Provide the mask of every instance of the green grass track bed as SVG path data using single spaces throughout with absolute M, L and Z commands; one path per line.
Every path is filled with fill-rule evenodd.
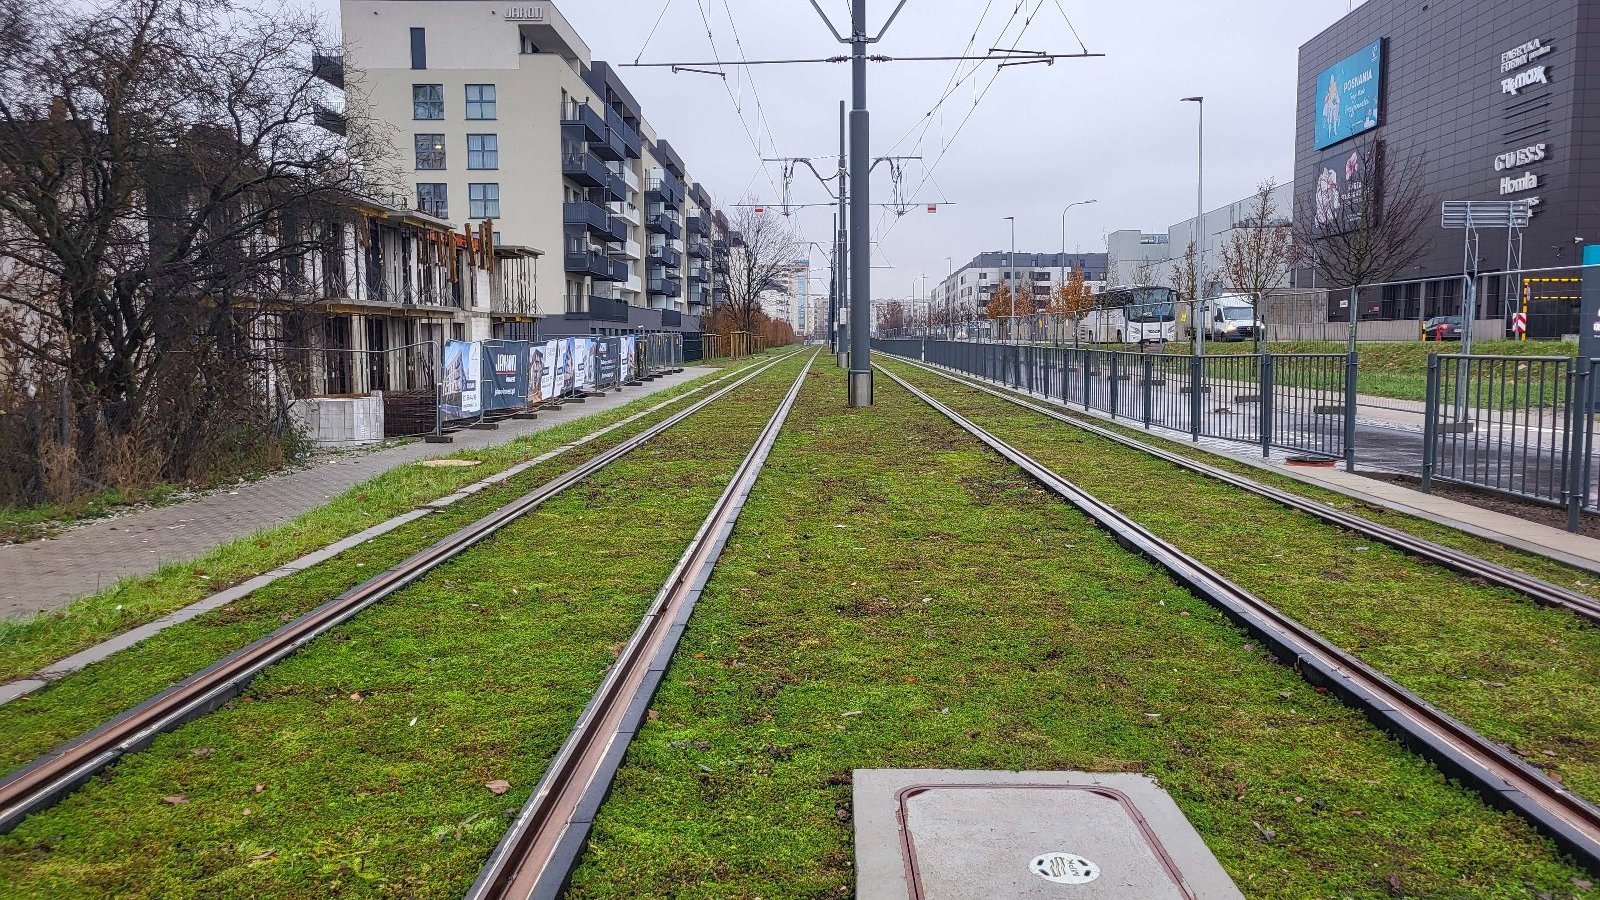
M 851 770 L 886 767 L 1138 771 L 1160 779 L 1247 895 L 1253 898 L 1570 897 L 1583 875 L 1523 821 L 1491 809 L 1332 698 L 1315 691 L 1208 607 L 885 378 L 872 410 L 842 409 L 843 379 L 832 370 L 812 381 L 780 439 L 602 811 L 569 895 L 580 898 L 821 898 L 853 895 Z
M 470 468 L 431 468 L 413 464 L 401 466 L 362 484 L 288 524 L 225 544 L 195 560 L 168 564 L 150 575 L 126 580 L 61 609 L 26 618 L 0 621 L 0 682 L 17 678 L 83 649 L 288 562 L 314 550 L 451 493 L 457 489 L 703 385 L 713 374 L 638 399 L 614 409 L 567 423 L 498 446 L 456 453 L 455 457 L 477 459 L 483 464 Z M 581 456 L 576 453 L 561 456 L 554 464 L 566 467 Z M 632 434 L 649 424 L 641 422 L 622 431 Z M 666 417 L 681 406 L 659 412 L 651 421 Z M 627 435 L 615 433 L 605 439 L 610 444 Z M 754 361 L 741 359 L 733 368 L 743 368 Z
M 1480 583 L 1277 504 L 940 377 L 902 365 L 891 368 L 932 395 L 1250 591 L 1584 795 L 1600 798 L 1600 631 L 1565 611 L 1542 607 L 1512 591 Z
M 324 563 L 282 579 L 222 609 L 168 629 L 131 648 L 58 681 L 43 690 L 0 707 L 0 771 L 19 765 L 177 682 L 294 618 L 368 579 L 445 536 L 684 408 L 676 405 L 528 470 L 456 505 L 357 546 Z M 696 415 L 679 426 L 692 431 L 703 426 Z M 590 422 L 568 438 L 580 437 L 597 427 Z M 783 379 L 776 368 L 763 377 Z
M 382 604 L 373 607 L 259 677 L 237 701 L 156 741 L 0 840 L 0 897 L 199 897 L 460 896 L 572 725 L 594 688 L 804 362 L 798 356 L 657 438 Z M 502 796 L 485 787 L 500 778 L 511 784 Z

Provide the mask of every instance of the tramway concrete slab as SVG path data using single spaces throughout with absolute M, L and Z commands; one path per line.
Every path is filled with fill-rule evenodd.
M 49 539 L 0 547 L 0 618 L 17 618 L 58 608 L 130 577 L 148 574 L 169 563 L 191 560 L 227 542 L 288 523 L 300 515 L 326 503 L 352 487 L 399 466 L 466 450 L 493 447 L 660 392 L 715 371 L 696 367 L 625 390 L 539 414 L 537 420 L 503 420 L 495 431 L 464 430 L 455 434 L 453 444 L 432 444 L 416 441 L 367 452 L 342 452 L 317 459 L 314 465 L 179 503 L 86 523 Z

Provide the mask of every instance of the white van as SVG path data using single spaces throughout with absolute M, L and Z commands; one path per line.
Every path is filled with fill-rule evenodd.
M 1202 320 L 1206 323 L 1206 339 L 1217 341 L 1240 341 L 1254 338 L 1259 331 L 1264 337 L 1264 326 L 1257 314 L 1250 296 L 1241 294 L 1225 294 L 1218 297 L 1204 301 L 1202 305 Z

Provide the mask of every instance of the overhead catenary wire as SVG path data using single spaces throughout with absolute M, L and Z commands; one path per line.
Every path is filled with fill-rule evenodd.
M 660 26 L 671 6 L 673 0 L 665 0 L 662 9 L 635 58 L 635 64 L 641 59 Z
M 717 48 L 714 34 L 704 0 L 696 0 L 696 5 L 706 29 L 707 38 L 715 61 L 711 63 L 689 63 L 681 64 L 676 68 L 682 68 L 687 66 L 720 67 L 726 65 L 722 62 L 720 52 Z M 726 78 L 720 80 L 734 108 L 742 127 L 758 159 L 763 155 L 760 147 L 760 143 L 746 121 L 743 111 Z M 766 177 L 775 192 L 778 189 L 766 167 L 758 163 L 759 172 Z M 651 64 L 641 64 L 636 61 L 635 66 L 647 66 Z M 753 185 L 756 176 L 752 176 L 749 184 Z M 747 184 L 746 193 L 751 188 Z

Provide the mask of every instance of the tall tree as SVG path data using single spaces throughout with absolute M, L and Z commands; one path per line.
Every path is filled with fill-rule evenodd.
M 1282 286 L 1295 265 L 1296 253 L 1291 222 L 1280 214 L 1274 194 L 1278 187 L 1274 179 L 1268 178 L 1259 185 L 1242 221 L 1238 222 L 1221 249 L 1223 275 L 1231 290 L 1249 295 L 1255 320 L 1261 321 L 1260 306 L 1267 293 Z M 1258 328 L 1254 333 L 1258 352 L 1262 336 Z
M 267 323 L 313 300 L 301 278 L 306 254 L 320 245 L 323 224 L 347 211 L 349 197 L 374 185 L 382 159 L 378 141 L 342 137 L 319 127 L 321 87 L 306 64 L 314 47 L 327 45 L 314 16 L 280 8 L 258 9 L 223 0 L 133 0 L 82 4 L 63 0 L 0 0 L 0 270 L 11 273 L 0 285 L 0 338 L 8 359 L 42 383 L 65 385 L 70 415 L 60 428 L 94 480 L 91 456 L 107 444 L 137 437 L 142 453 L 159 458 L 164 478 L 184 479 L 248 434 L 263 412 L 253 377 Z
M 1412 265 L 1428 249 L 1426 230 L 1437 206 L 1428 195 L 1422 176 L 1422 156 L 1394 159 L 1381 141 L 1354 144 L 1341 166 L 1323 166 L 1313 191 L 1297 198 L 1293 229 L 1295 240 L 1304 261 L 1330 287 L 1348 290 L 1349 348 L 1354 352 L 1360 288 L 1395 277 Z
M 755 206 L 747 204 L 725 212 L 731 233 L 739 237 L 730 250 L 726 305 L 722 308 L 730 315 L 734 330 L 753 331 L 764 304 L 777 299 L 787 305 L 794 291 L 792 272 L 795 261 L 803 256 L 803 247 L 798 234 L 789 224 L 789 219 L 766 212 L 757 212 Z
M 887 335 L 898 332 L 907 325 L 907 315 L 906 306 L 901 300 L 889 300 L 877 307 L 877 325 L 880 334 Z

